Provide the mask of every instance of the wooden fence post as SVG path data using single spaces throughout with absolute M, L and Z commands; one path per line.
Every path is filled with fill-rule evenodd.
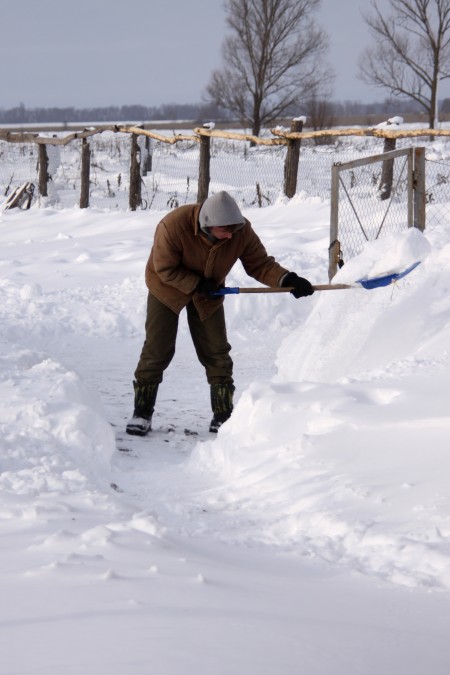
M 140 150 L 136 134 L 132 133 L 130 171 L 129 205 L 130 209 L 134 211 L 142 204 L 141 192 L 141 184 L 140 161 Z
M 201 202 L 208 198 L 210 178 L 210 136 L 200 135 L 200 146 L 199 169 L 198 185 L 197 202 Z
M 379 185 L 380 199 L 382 200 L 386 200 L 390 198 L 392 190 L 394 169 L 394 159 L 390 160 L 383 161 L 381 176 Z M 385 138 L 383 151 L 384 153 L 392 151 L 396 149 L 396 138 Z M 390 126 L 399 127 L 403 122 L 403 118 L 399 117 L 394 117 L 387 120 L 386 124 Z
M 383 161 L 379 186 L 380 198 L 382 201 L 390 198 L 392 190 L 394 169 L 394 159 Z M 392 151 L 396 149 L 396 138 L 385 138 L 383 150 L 384 153 Z
M 425 147 L 416 147 L 414 150 L 414 174 L 413 183 L 414 205 L 414 226 L 420 230 L 424 232 L 426 223 L 426 192 L 425 169 Z
M 90 147 L 86 139 L 83 139 L 81 151 L 81 179 L 80 202 L 80 208 L 85 208 L 89 207 L 89 198 L 90 176 Z
M 44 197 L 48 197 L 48 182 L 49 178 L 48 171 L 48 165 L 49 161 L 45 144 L 38 144 L 38 153 L 39 173 L 38 186 L 40 195 Z
M 297 186 L 298 168 L 299 164 L 301 140 L 299 139 L 289 139 L 287 149 L 284 168 L 284 193 L 288 198 L 292 198 L 296 194 Z M 303 129 L 303 119 L 294 119 L 291 123 L 290 132 L 301 132 Z
M 145 136 L 143 157 L 141 157 L 141 161 L 142 167 L 141 165 L 142 176 L 147 176 L 147 173 L 152 171 L 152 159 L 150 139 L 148 136 Z

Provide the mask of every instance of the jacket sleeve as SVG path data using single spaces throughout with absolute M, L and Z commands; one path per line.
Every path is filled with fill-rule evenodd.
M 195 289 L 199 280 L 199 275 L 185 267 L 182 263 L 182 252 L 181 243 L 172 237 L 164 221 L 161 221 L 156 229 L 152 253 L 153 263 L 156 274 L 162 282 L 176 288 L 180 291 L 186 294 L 192 293 Z
M 263 284 L 270 286 L 276 286 L 280 285 L 282 277 L 289 271 L 275 261 L 274 257 L 268 255 L 266 250 L 263 244 L 249 224 L 246 245 L 240 257 L 240 259 L 247 274 Z

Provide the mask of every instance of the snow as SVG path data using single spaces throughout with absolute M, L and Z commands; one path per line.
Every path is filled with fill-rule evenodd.
M 399 126 L 404 124 L 404 118 L 400 116 L 395 116 L 390 118 L 386 121 L 380 123 L 374 128 L 385 128 L 393 125 L 398 126 Z
M 176 355 L 160 388 L 152 433 L 145 439 L 128 439 L 122 431 L 132 409 L 132 375 L 142 346 L 146 296 L 143 271 L 160 213 L 34 208 L 27 212 L 11 211 L 0 213 L 1 427 L 0 484 L 2 635 L 0 658 L 1 675 L 50 674 L 140 675 L 231 674 L 385 675 L 397 673 L 445 675 L 449 668 L 450 527 L 449 458 L 450 231 L 448 224 L 387 236 L 369 244 L 338 272 L 336 283 L 401 271 L 417 260 L 420 266 L 388 288 L 323 291 L 297 301 L 288 294 L 239 295 L 226 297 L 226 311 L 235 364 L 236 406 L 232 417 L 216 437 L 208 434 L 209 392 L 182 317 Z M 329 202 L 303 194 L 263 209 L 245 210 L 270 253 L 284 265 L 316 283 L 327 283 Z M 227 281 L 230 286 L 255 285 L 238 263 Z

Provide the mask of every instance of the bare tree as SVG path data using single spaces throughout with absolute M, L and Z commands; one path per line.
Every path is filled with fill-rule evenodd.
M 262 127 L 268 125 L 288 112 L 298 111 L 304 97 L 326 91 L 332 80 L 332 73 L 323 66 L 322 59 L 328 47 L 328 40 L 324 31 L 317 27 L 312 17 L 313 12 L 318 8 L 321 0 L 226 0 L 224 7 L 227 15 L 226 21 L 230 32 L 225 39 L 222 47 L 224 66 L 213 73 L 206 91 L 208 98 L 222 108 L 236 115 L 243 126 L 251 128 L 254 135 L 259 135 Z
M 450 78 L 450 0 L 389 0 L 393 14 L 389 16 L 379 8 L 376 0 L 372 0 L 372 14 L 367 14 L 364 18 L 376 42 L 375 46 L 367 48 L 362 54 L 359 65 L 361 79 L 370 84 L 388 89 L 391 94 L 415 100 L 427 113 L 430 128 L 434 128 L 437 122 L 438 112 L 438 82 Z
M 314 131 L 325 129 L 329 129 L 334 125 L 335 117 L 334 104 L 325 99 L 312 96 L 311 98 L 306 100 L 304 107 L 305 113 Z M 328 144 L 330 141 L 330 137 L 321 136 L 314 139 L 315 145 L 324 144 Z

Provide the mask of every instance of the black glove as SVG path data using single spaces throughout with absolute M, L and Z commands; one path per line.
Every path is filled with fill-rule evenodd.
M 314 294 L 314 289 L 309 281 L 303 278 L 292 272 L 289 272 L 284 278 L 281 285 L 283 287 L 293 287 L 293 290 L 290 291 L 293 296 L 298 299 L 298 298 L 308 296 Z
M 210 278 L 202 277 L 197 285 L 196 290 L 198 293 L 205 296 L 209 296 L 213 293 L 218 290 L 219 286 L 216 281 Z

